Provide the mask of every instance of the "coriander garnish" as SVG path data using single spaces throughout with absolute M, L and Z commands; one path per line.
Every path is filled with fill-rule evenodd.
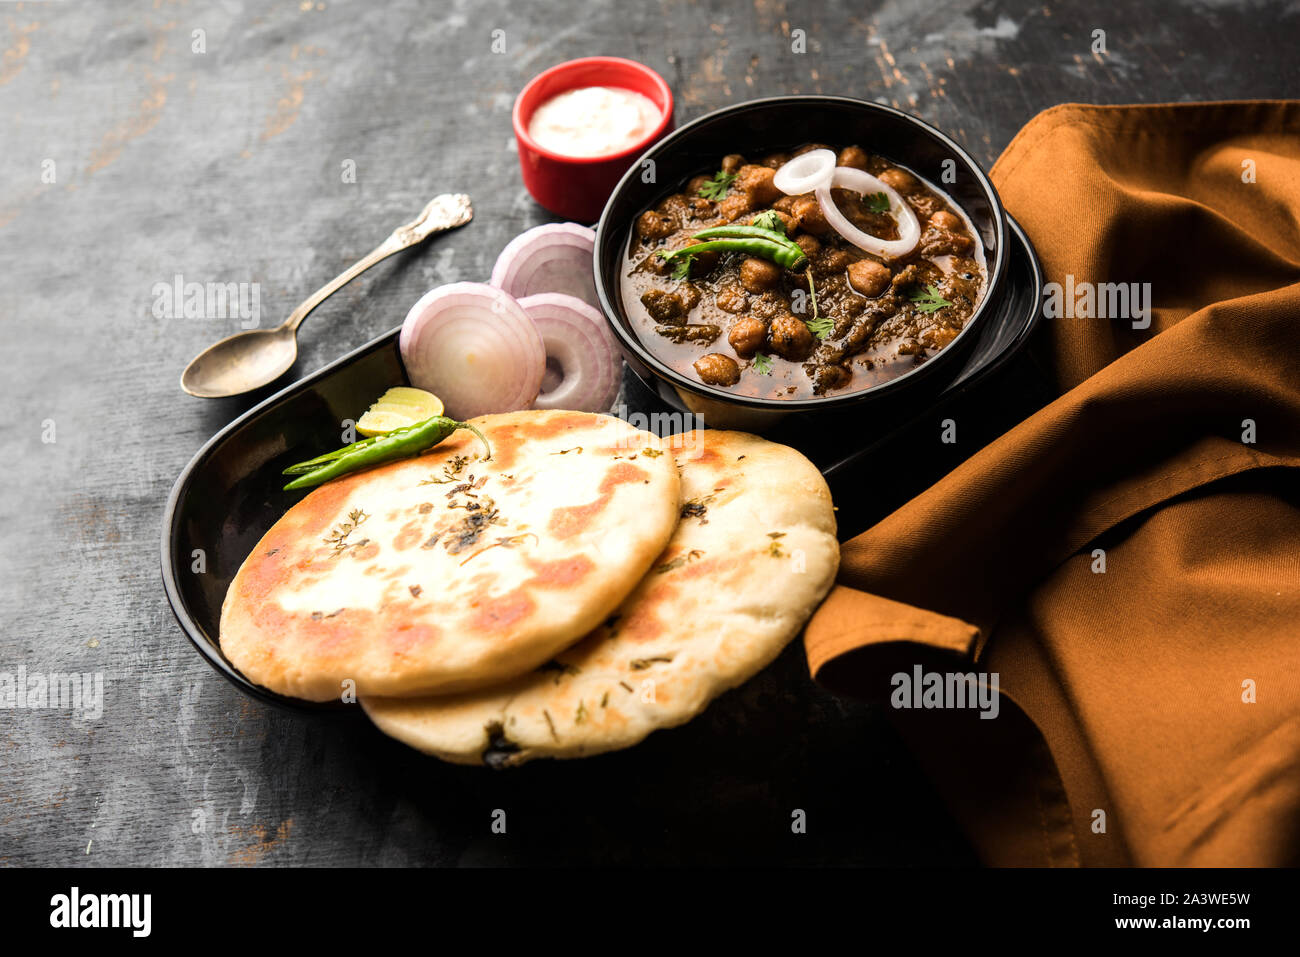
M 752 367 L 754 371 L 761 375 L 770 375 L 772 369 L 771 358 L 763 353 L 756 353 L 752 362 Z
M 443 478 L 439 479 L 432 476 L 420 482 L 421 486 L 436 484 L 446 484 L 456 480 L 457 475 L 468 464 L 469 458 L 463 455 L 454 456 L 449 465 L 445 466 L 443 472 Z
M 718 171 L 711 180 L 703 184 L 698 191 L 700 196 L 712 200 L 721 200 L 726 196 L 732 183 L 736 179 L 736 174 Z
M 819 316 L 805 323 L 812 334 L 820 341 L 826 340 L 830 335 L 833 330 L 833 323 L 830 317 Z
M 785 233 L 786 229 L 784 222 L 776 210 L 768 210 L 756 216 L 752 221 L 750 225 L 783 233 Z
M 462 566 L 486 551 L 498 547 L 513 548 L 523 544 L 530 536 L 535 544 L 539 544 L 538 536 L 531 532 L 518 535 L 498 538 L 495 542 L 476 551 L 458 564 Z
M 630 663 L 631 670 L 643 670 L 648 669 L 653 663 L 669 663 L 673 660 L 673 656 L 665 656 L 661 655 L 638 659 L 633 659 Z
M 809 330 L 820 342 L 828 338 L 833 330 L 833 321 L 828 317 L 819 316 L 819 313 L 814 281 L 811 268 L 806 271 L 809 287 L 809 295 L 813 312 L 812 319 L 805 320 L 805 324 Z
M 868 211 L 875 213 L 887 213 L 890 209 L 890 201 L 884 192 L 877 192 L 864 196 Z
M 909 297 L 910 301 L 917 305 L 917 311 L 927 315 L 954 304 L 944 298 L 940 290 L 932 283 L 924 290 L 915 290 Z
M 327 544 L 333 545 L 335 551 L 341 551 L 348 547 L 348 538 L 353 530 L 370 516 L 361 509 L 356 509 L 349 512 L 348 521 L 341 524 L 332 530 L 325 540 Z
M 689 278 L 691 266 L 695 260 L 695 255 L 687 254 L 678 259 L 673 268 L 671 275 L 672 280 L 684 281 Z M 666 257 L 662 252 L 660 255 Z

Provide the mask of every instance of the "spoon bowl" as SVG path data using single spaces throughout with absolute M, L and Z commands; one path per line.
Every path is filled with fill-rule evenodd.
M 245 393 L 275 380 L 291 368 L 297 356 L 296 330 L 283 325 L 274 329 L 245 331 L 226 338 L 212 345 L 193 359 L 181 375 L 181 386 L 184 391 L 197 397 L 216 398 Z

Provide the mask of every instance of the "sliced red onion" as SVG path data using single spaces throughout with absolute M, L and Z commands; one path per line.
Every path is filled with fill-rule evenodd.
M 815 191 L 818 187 L 829 187 L 833 173 L 836 167 L 836 154 L 828 149 L 814 149 L 796 156 L 778 168 L 773 178 L 773 185 L 788 195 L 799 195 Z
M 545 344 L 547 370 L 542 383 L 542 391 L 534 403 L 534 408 L 597 412 L 608 412 L 616 399 L 621 379 L 622 360 L 614 339 L 602 314 L 586 303 L 572 296 L 548 293 L 530 296 L 519 300 L 518 304 L 534 322 Z
M 546 364 L 543 340 L 532 320 L 512 297 L 494 286 L 464 282 L 440 286 L 425 294 L 410 310 L 402 326 L 399 341 L 402 358 L 412 385 L 433 392 L 443 400 L 448 415 L 461 420 L 484 414 L 529 409 L 539 392 Z
M 593 266 L 594 231 L 577 223 L 546 224 L 532 228 L 519 235 L 506 246 L 496 261 L 490 280 L 491 284 L 504 290 L 516 299 L 543 293 L 554 293 L 574 296 L 594 307 L 599 307 L 595 289 Z
M 876 177 L 864 171 L 849 167 L 835 167 L 830 184 L 815 189 L 815 194 L 826 220 L 844 239 L 863 250 L 886 259 L 902 257 L 915 249 L 921 234 L 920 224 L 913 210 L 894 189 Z M 895 240 L 884 240 L 866 233 L 856 227 L 838 209 L 831 193 L 831 187 L 847 189 L 866 195 L 879 192 L 888 198 L 891 213 L 898 224 L 899 238 Z

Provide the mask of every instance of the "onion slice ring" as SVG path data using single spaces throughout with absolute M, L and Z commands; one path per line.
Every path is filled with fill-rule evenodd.
M 829 187 L 836 167 L 836 154 L 828 149 L 814 149 L 796 156 L 777 169 L 772 180 L 774 186 L 788 195 L 799 195 L 815 191 L 818 187 Z
M 575 223 L 553 223 L 535 227 L 518 235 L 504 248 L 496 261 L 489 282 L 517 299 L 543 293 L 556 293 L 574 296 L 599 309 L 599 304 L 595 289 L 593 255 L 595 232 L 589 228 Z
M 409 311 L 398 337 L 402 359 L 413 386 L 436 392 L 444 401 L 447 414 L 462 420 L 484 414 L 528 409 L 537 397 L 545 370 L 545 350 L 542 338 L 531 319 L 511 296 L 491 285 L 463 282 L 440 286 L 426 293 Z
M 835 167 L 829 184 L 816 188 L 815 195 L 827 222 L 843 238 L 862 250 L 885 259 L 895 259 L 906 255 L 916 248 L 921 234 L 920 225 L 915 213 L 898 192 L 876 177 L 864 171 L 849 167 Z M 856 227 L 839 210 L 830 191 L 832 187 L 851 190 L 862 194 L 883 193 L 889 201 L 890 213 L 898 224 L 899 238 L 895 240 L 884 240 L 866 233 Z
M 534 403 L 533 408 L 607 413 L 617 397 L 621 379 L 622 360 L 616 344 L 602 313 L 575 297 L 559 294 L 545 293 L 519 299 L 519 304 L 533 321 L 542 337 L 547 353 L 547 372 L 543 380 L 542 391 Z

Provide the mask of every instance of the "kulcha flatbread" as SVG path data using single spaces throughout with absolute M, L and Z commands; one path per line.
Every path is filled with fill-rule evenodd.
M 362 706 L 381 730 L 413 747 L 452 762 L 507 767 L 539 757 L 577 757 L 632 746 L 657 729 L 680 725 L 701 712 L 712 699 L 762 670 L 798 634 L 833 582 L 839 557 L 830 492 L 818 470 L 797 451 L 742 432 L 700 431 L 671 438 L 682 483 L 681 519 L 673 537 L 644 580 L 610 618 L 588 636 L 530 675 L 481 692 L 419 699 L 361 697 Z
M 491 444 L 491 459 L 476 436 L 463 429 L 418 458 L 355 474 L 321 486 L 288 511 L 264 537 L 233 579 L 223 606 L 220 634 L 221 650 L 250 680 L 280 693 L 320 701 L 339 697 L 352 686 L 359 695 L 441 694 L 489 685 L 530 671 L 576 641 L 610 614 L 640 580 L 671 537 L 679 515 L 679 482 L 672 456 L 657 438 L 608 415 L 532 410 L 473 419 Z

